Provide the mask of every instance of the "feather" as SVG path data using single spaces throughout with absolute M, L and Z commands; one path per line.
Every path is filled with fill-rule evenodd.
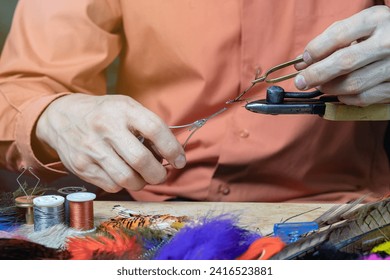
M 5 238 L 9 239 L 13 238 L 20 239 L 26 239 L 23 237 L 18 235 L 11 231 L 1 231 L 0 229 L 0 238 Z
M 390 255 L 390 241 L 388 241 L 378 245 L 372 249 L 372 252 L 375 253 L 382 252 L 388 254 L 386 255 Z
M 334 225 L 330 225 L 327 229 L 309 235 L 287 246 L 280 252 L 270 259 L 294 259 L 309 258 L 321 249 L 321 247 L 346 253 L 354 253 L 358 252 L 363 253 L 377 245 L 387 240 L 390 235 L 390 198 L 377 202 L 364 205 L 352 211 L 348 211 L 347 214 L 342 214 L 345 220 L 339 221 Z
M 134 229 L 130 229 L 122 228 L 118 230 L 129 236 L 133 236 L 137 239 L 138 243 L 142 244 L 142 248 L 143 252 L 138 258 L 140 259 L 147 260 L 153 259 L 157 251 L 171 239 L 171 235 L 167 235 L 166 231 L 161 230 L 157 230 L 146 227 L 141 227 Z M 109 234 L 105 231 L 102 232 L 98 231 L 97 234 L 100 235 L 106 235 Z
M 259 233 L 252 232 L 237 226 L 237 218 L 229 215 L 223 215 L 212 218 L 204 218 L 195 223 L 188 224 L 183 228 L 165 245 L 159 249 L 154 259 L 161 260 L 232 260 L 244 253 L 252 242 L 260 237 Z
M 350 253 L 342 252 L 338 250 L 333 247 L 328 247 L 325 245 L 319 248 L 316 252 L 312 254 L 308 254 L 303 258 L 306 260 L 356 260 L 361 259 L 362 255 L 358 253 Z
M 15 204 L 14 197 L 13 193 L 7 192 L 3 193 L 0 193 L 0 231 L 12 231 L 16 229 L 19 225 L 21 225 L 24 220 L 24 217 L 20 210 L 19 212 Z
M 99 231 L 109 231 L 119 229 L 123 229 L 134 230 L 140 228 L 148 228 L 156 230 L 163 230 L 167 234 L 172 235 L 176 233 L 179 229 L 183 227 L 185 223 L 189 221 L 189 218 L 186 216 L 173 216 L 168 214 L 158 215 L 152 215 L 138 214 L 133 211 L 120 206 L 121 205 L 116 205 L 113 207 L 113 211 L 116 212 L 117 216 L 107 221 L 101 223 L 98 228 Z
M 58 250 L 54 249 L 26 240 L 20 239 L 16 239 L 0 238 L 0 259 L 3 260 L 52 260 L 69 259 L 70 255 L 67 251 Z
M 390 256 L 386 255 L 378 254 L 370 254 L 361 258 L 363 260 L 390 260 Z
M 142 247 L 138 242 L 136 236 L 131 236 L 121 231 L 110 231 L 108 236 L 99 236 L 73 237 L 68 240 L 67 248 L 71 255 L 71 259 L 76 260 L 95 260 L 99 259 L 103 260 L 127 259 L 125 260 L 138 259 L 142 252 Z
M 359 198 L 348 203 L 341 205 L 335 205 L 333 206 L 316 219 L 313 221 L 316 222 L 319 226 L 319 227 L 327 225 L 335 224 L 335 223 L 340 221 L 345 220 L 345 216 L 349 214 L 353 210 L 357 209 L 367 196 L 363 196 Z
M 264 260 L 268 259 L 275 254 L 282 250 L 285 245 L 285 243 L 278 237 L 260 237 L 259 239 L 255 240 L 243 254 L 236 259 L 239 260 Z
M 68 238 L 75 236 L 81 236 L 85 235 L 81 232 L 73 229 L 63 224 L 58 224 L 49 228 L 36 232 L 33 225 L 23 225 L 18 228 L 13 233 L 18 235 L 28 240 L 45 246 L 50 248 L 59 249 L 64 249 L 66 246 L 66 242 Z
M 13 231 L 17 229 L 21 224 L 22 218 L 16 210 L 15 207 L 11 207 L 6 210 L 2 209 L 0 211 L 0 231 Z

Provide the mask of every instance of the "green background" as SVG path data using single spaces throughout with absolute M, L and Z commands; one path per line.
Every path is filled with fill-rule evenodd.
M 16 0 L 0 0 L 0 49 L 2 49 L 4 42 L 9 30 L 12 19 L 13 13 L 16 5 L 18 1 Z

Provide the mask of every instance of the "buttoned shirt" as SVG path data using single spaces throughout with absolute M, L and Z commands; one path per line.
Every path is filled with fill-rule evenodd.
M 106 88 L 106 69 L 116 57 L 120 58 L 115 94 L 130 96 L 158 115 L 169 125 L 186 124 L 205 117 L 228 105 L 228 110 L 207 122 L 191 139 L 186 147 L 187 166 L 182 170 L 169 169 L 166 182 L 159 185 L 147 186 L 141 191 L 130 193 L 133 198 L 144 201 L 160 201 L 178 196 L 190 199 L 209 201 L 261 201 L 265 202 L 288 201 L 347 201 L 368 192 L 381 195 L 390 191 L 390 167 L 383 145 L 386 122 L 341 122 L 329 121 L 313 115 L 261 115 L 246 111 L 242 104 L 226 105 L 226 101 L 235 97 L 249 85 L 256 75 L 277 64 L 295 58 L 302 53 L 307 43 L 336 21 L 344 19 L 372 5 L 372 1 L 306 0 L 275 1 L 269 0 L 151 0 L 147 1 L 91 0 L 63 1 L 39 0 L 19 0 L 11 30 L 0 59 L 0 164 L 14 171 L 25 165 L 33 168 L 44 178 L 54 178 L 67 172 L 61 162 L 42 162 L 39 158 L 40 151 L 34 148 L 31 142 L 34 127 L 41 113 L 53 100 L 72 93 L 99 95 L 108 94 Z M 267 85 L 258 85 L 249 93 L 252 98 L 264 99 Z M 280 84 L 286 90 L 295 90 L 291 79 Z M 181 133 L 176 136 L 182 144 L 189 134 Z M 286 69 L 282 74 L 295 69 Z

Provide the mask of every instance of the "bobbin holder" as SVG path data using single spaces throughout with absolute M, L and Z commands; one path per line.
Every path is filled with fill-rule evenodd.
M 326 102 L 338 102 L 337 97 L 320 96 L 324 93 L 318 90 L 310 92 L 287 92 L 282 88 L 278 86 L 272 86 L 267 89 L 266 99 L 259 100 L 248 103 L 245 107 L 248 110 L 252 112 L 258 113 L 275 115 L 282 114 L 312 114 L 322 116 L 324 115 L 326 107 Z

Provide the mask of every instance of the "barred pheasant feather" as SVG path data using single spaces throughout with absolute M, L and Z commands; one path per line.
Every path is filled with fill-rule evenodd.
M 323 250 L 334 251 L 340 254 L 368 254 L 372 248 L 388 240 L 390 236 L 390 198 L 373 203 L 363 205 L 354 210 L 349 206 L 345 206 L 344 210 L 341 208 L 331 210 L 337 213 L 333 215 L 325 214 L 329 217 L 326 219 L 318 218 L 322 225 L 329 225 L 327 229 L 311 234 L 295 242 L 290 244 L 277 254 L 270 259 L 316 259 L 318 254 Z M 325 258 L 322 254 L 321 258 Z
M 116 205 L 112 210 L 117 213 L 117 216 L 109 220 L 104 222 L 99 225 L 98 230 L 103 231 L 108 231 L 120 229 L 125 229 L 132 230 L 140 228 L 148 228 L 158 230 L 162 230 L 168 234 L 173 234 L 177 232 L 184 224 L 190 220 L 188 216 L 175 216 L 168 214 L 156 215 L 152 215 L 140 214 L 120 206 Z

